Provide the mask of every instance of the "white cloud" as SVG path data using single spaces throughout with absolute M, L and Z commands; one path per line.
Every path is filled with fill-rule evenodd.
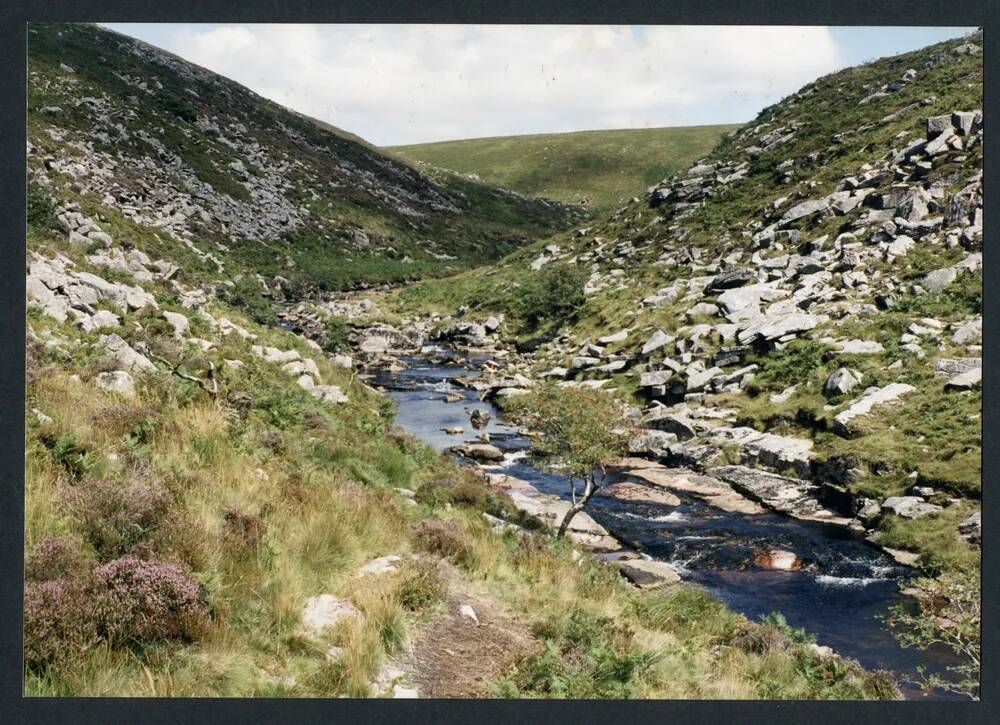
M 168 50 L 246 85 L 263 96 L 358 134 L 377 144 L 401 144 L 453 138 L 604 128 L 746 121 L 760 108 L 845 63 L 831 32 L 821 27 L 616 26 L 272 25 L 179 28 L 171 37 Z

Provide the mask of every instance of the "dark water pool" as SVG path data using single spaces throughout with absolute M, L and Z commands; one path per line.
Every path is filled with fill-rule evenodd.
M 722 511 L 681 493 L 681 505 L 674 507 L 602 497 L 593 499 L 588 512 L 617 538 L 650 556 L 673 564 L 685 580 L 702 586 L 735 610 L 755 619 L 780 611 L 791 626 L 804 628 L 824 644 L 872 669 L 883 668 L 896 672 L 901 681 L 920 665 L 944 675 L 946 666 L 955 661 L 949 652 L 902 649 L 882 621 L 891 606 L 903 599 L 899 587 L 916 574 L 844 529 L 769 513 L 752 515 Z M 436 352 L 434 363 L 417 357 L 405 360 L 408 369 L 398 373 L 379 373 L 372 382 L 386 388 L 398 403 L 397 423 L 438 450 L 473 440 L 485 431 L 491 442 L 507 452 L 504 462 L 490 469 L 527 480 L 548 493 L 569 497 L 565 479 L 531 466 L 527 454 L 530 442 L 500 420 L 497 408 L 473 391 L 451 384 L 452 378 L 477 375 L 482 358 L 459 358 L 444 350 Z M 772 547 L 794 552 L 804 567 L 798 571 L 774 571 L 754 566 L 754 552 Z M 469 412 L 477 407 L 491 414 L 489 425 L 477 431 L 469 422 Z M 907 698 L 924 698 L 915 686 L 902 686 Z M 462 435 L 449 434 L 442 429 L 462 427 Z M 446 402 L 445 395 L 462 395 L 460 402 Z M 951 695 L 935 691 L 928 698 L 943 699 Z

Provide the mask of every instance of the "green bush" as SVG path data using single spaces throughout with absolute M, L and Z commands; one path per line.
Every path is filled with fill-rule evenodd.
M 244 276 L 235 281 L 233 286 L 220 286 L 217 293 L 221 300 L 246 312 L 253 320 L 262 325 L 273 326 L 277 324 L 276 308 L 273 302 L 264 295 L 264 291 L 260 284 L 254 279 Z
M 321 348 L 328 353 L 338 353 L 349 348 L 348 336 L 351 330 L 350 326 L 345 318 L 337 316 L 332 316 L 325 321 L 322 336 L 319 341 Z
M 546 266 L 538 274 L 528 277 L 517 290 L 512 305 L 512 312 L 526 323 L 530 329 L 535 329 L 546 322 L 555 321 L 564 321 L 573 316 L 586 300 L 583 289 L 589 277 L 586 270 L 576 265 L 559 264 Z
M 29 179 L 27 186 L 27 227 L 42 230 L 52 229 L 56 224 L 55 208 L 49 196 L 41 186 L 34 179 Z

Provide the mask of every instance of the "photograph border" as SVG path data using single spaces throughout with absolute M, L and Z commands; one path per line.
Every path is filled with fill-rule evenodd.
M 0 247 L 0 334 L 5 342 L 0 353 L 0 408 L 2 412 L 0 547 L 4 576 L 0 582 L 1 720 L 13 723 L 71 722 L 75 723 L 280 722 L 467 722 L 474 717 L 477 725 L 522 720 L 553 722 L 656 722 L 665 720 L 703 723 L 786 722 L 842 722 L 845 717 L 889 723 L 994 723 L 1000 685 L 1000 669 L 997 665 L 1000 588 L 997 548 L 997 516 L 992 489 L 1000 484 L 996 468 L 983 465 L 983 540 L 992 544 L 982 550 L 983 641 L 982 702 L 953 702 L 647 701 L 585 701 L 279 699 L 27 698 L 23 696 L 22 638 L 24 469 L 25 209 L 26 59 L 27 23 L 45 21 L 96 22 L 477 23 L 536 24 L 887 25 L 981 26 L 984 30 L 984 78 L 996 81 L 1000 41 L 1000 4 L 994 0 L 968 0 L 948 5 L 934 0 L 813 0 L 799 3 L 762 0 L 660 0 L 509 2 L 369 0 L 365 2 L 298 1 L 293 6 L 266 0 L 176 0 L 172 2 L 47 0 L 8 6 L 0 36 L 5 72 L 1 77 L 0 136 L 7 161 L 0 169 L 0 207 L 5 241 Z M 991 215 L 984 225 L 984 358 L 997 360 L 1000 268 L 993 250 L 997 227 Z M 983 462 L 994 454 L 1000 408 L 1000 371 L 988 364 L 983 369 Z M 985 134 L 984 189 L 1000 189 L 996 163 L 1000 133 Z M 984 114 L 991 120 L 997 118 L 997 87 L 984 82 Z

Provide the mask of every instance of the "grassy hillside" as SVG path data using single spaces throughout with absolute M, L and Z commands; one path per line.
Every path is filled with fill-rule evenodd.
M 455 270 L 502 256 L 528 241 L 566 228 L 582 210 L 523 196 L 451 174 L 426 175 L 353 136 L 282 107 L 229 80 L 137 40 L 89 25 L 37 24 L 29 29 L 28 137 L 32 147 L 28 162 L 53 199 L 78 203 L 89 217 L 100 213 L 113 228 L 125 216 L 157 232 L 164 244 L 175 244 L 201 260 L 188 271 L 212 276 L 226 266 L 230 275 L 243 271 L 284 279 L 283 287 L 339 289 L 366 283 L 392 282 Z
M 974 382 L 963 392 L 946 384 L 960 365 L 979 366 L 982 304 L 982 135 L 972 127 L 956 131 L 952 119 L 974 119 L 983 102 L 981 34 L 829 74 L 762 112 L 692 167 L 574 234 L 566 234 L 526 247 L 498 263 L 442 282 L 417 284 L 395 296 L 400 310 L 447 312 L 464 303 L 480 315 L 506 313 L 511 339 L 536 349 L 535 369 L 570 368 L 575 357 L 598 355 L 600 364 L 567 377 L 605 379 L 607 386 L 634 393 L 644 405 L 658 394 L 639 387 L 643 373 L 655 372 L 678 392 L 659 395 L 684 417 L 692 405 L 729 425 L 789 438 L 811 452 L 798 473 L 777 466 L 782 473 L 811 476 L 850 492 L 872 518 L 856 522 L 876 541 L 913 552 L 930 571 L 976 567 L 980 550 L 958 536 L 958 525 L 978 508 L 981 485 L 981 396 Z M 857 430 L 837 432 L 837 418 L 870 387 L 911 386 L 894 404 L 876 407 Z M 934 514 L 901 518 L 878 507 L 891 496 L 929 497 Z M 825 381 L 840 368 L 854 371 L 862 382 L 851 392 L 824 392 Z M 762 340 L 750 327 L 753 318 L 791 327 L 791 333 Z M 737 379 L 703 390 L 689 382 L 705 371 L 720 378 L 736 373 Z M 652 357 L 640 350 L 658 329 L 671 336 Z M 732 308 L 743 285 L 750 291 L 744 319 Z M 590 348 L 598 338 L 626 329 L 627 340 Z M 602 376 L 599 368 L 613 361 L 619 372 Z M 702 423 L 700 429 L 710 441 L 714 423 Z
M 570 543 L 547 536 L 542 523 L 518 516 L 511 500 L 392 426 L 393 404 L 301 337 L 257 323 L 216 299 L 190 308 L 179 303 L 174 281 L 103 268 L 66 240 L 43 204 L 35 202 L 29 228 L 30 253 L 26 468 L 25 694 L 32 696 L 238 696 L 283 697 L 392 696 L 385 663 L 425 646 L 441 647 L 449 659 L 464 646 L 481 653 L 461 671 L 476 686 L 465 697 L 892 698 L 892 678 L 816 654 L 809 639 L 776 620 L 757 624 L 730 612 L 698 589 L 677 586 L 661 592 L 640 592 Z M 325 597 L 351 614 L 326 630 L 309 624 L 310 609 Z M 384 555 L 402 557 L 389 571 L 366 575 L 361 567 Z M 453 612 L 472 601 L 483 623 L 473 630 Z M 495 531 L 482 513 L 507 517 L 526 528 Z M 303 377 L 337 390 L 330 400 L 303 384 Z M 72 301 L 85 288 L 101 290 L 93 304 Z M 77 305 L 61 320 L 56 299 Z M 419 637 L 432 624 L 436 629 L 429 646 Z
M 486 181 L 527 194 L 569 203 L 584 201 L 593 209 L 606 209 L 630 196 L 643 194 L 647 187 L 682 169 L 711 150 L 723 134 L 736 129 L 736 125 L 590 131 L 459 140 L 387 148 L 402 158 L 419 165 L 426 164 L 468 175 L 474 174 Z

